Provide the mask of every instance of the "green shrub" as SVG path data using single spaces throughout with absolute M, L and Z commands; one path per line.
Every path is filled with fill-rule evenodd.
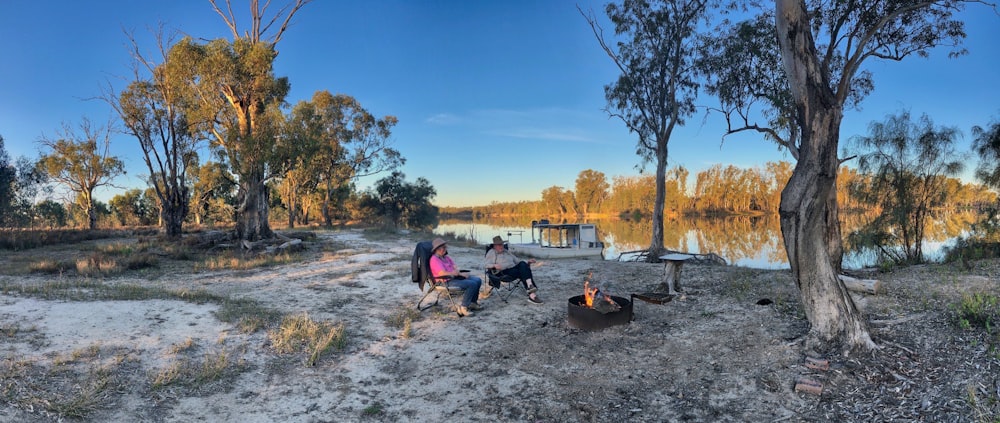
M 993 295 L 987 294 L 976 293 L 971 295 L 965 293 L 961 302 L 955 306 L 959 326 L 966 329 L 975 328 L 982 328 L 991 332 L 997 321 L 1000 320 L 1000 307 L 998 307 L 998 297 Z

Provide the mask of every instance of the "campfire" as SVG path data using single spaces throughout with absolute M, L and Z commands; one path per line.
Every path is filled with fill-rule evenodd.
M 617 312 L 621 310 L 621 306 L 615 301 L 611 295 L 605 295 L 599 287 L 590 287 L 589 280 L 585 280 L 584 289 L 584 305 L 588 308 L 594 309 L 604 314 L 613 312 Z
M 569 298 L 567 320 L 570 325 L 577 328 L 587 330 L 600 330 L 615 325 L 628 324 L 632 319 L 632 303 L 628 299 L 607 294 L 598 286 L 591 286 L 589 275 L 584 284 L 584 295 L 580 295 Z

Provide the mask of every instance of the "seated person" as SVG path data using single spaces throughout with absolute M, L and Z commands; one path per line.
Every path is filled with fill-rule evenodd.
M 441 238 L 435 238 L 432 242 L 432 253 L 429 263 L 430 271 L 436 282 L 443 282 L 447 288 L 465 289 L 463 299 L 457 311 L 460 316 L 470 315 L 472 310 L 478 310 L 482 308 L 478 303 L 478 299 L 482 281 L 479 277 L 460 273 L 454 262 L 447 254 L 447 243 Z
M 504 248 L 504 240 L 499 236 L 493 237 L 493 244 L 492 249 L 487 252 L 485 258 L 485 264 L 487 269 L 499 274 L 507 275 L 517 279 L 521 280 L 528 294 L 529 301 L 536 304 L 541 304 L 544 302 L 537 296 L 537 287 L 534 282 L 531 270 L 529 265 L 535 263 L 535 259 L 530 259 L 526 262 L 520 260 L 514 255 Z

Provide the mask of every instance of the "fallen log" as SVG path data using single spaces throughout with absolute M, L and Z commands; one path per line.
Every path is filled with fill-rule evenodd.
M 866 293 L 875 295 L 881 292 L 881 284 L 879 280 L 867 279 L 859 279 L 845 275 L 838 275 L 838 277 L 848 290 L 856 292 Z
M 284 243 L 277 247 L 280 250 L 285 250 L 291 248 L 289 251 L 297 251 L 303 248 L 302 239 L 293 239 L 289 238 L 290 240 Z

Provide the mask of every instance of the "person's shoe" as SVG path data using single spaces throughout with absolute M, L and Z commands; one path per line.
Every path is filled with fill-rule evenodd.
M 482 290 L 479 294 L 478 300 L 483 300 L 487 299 L 492 295 L 494 288 L 490 287 L 487 291 L 483 292 Z
M 480 304 L 476 303 L 471 303 L 471 304 L 467 306 L 467 309 L 476 311 L 484 309 L 483 308 Z
M 535 304 L 543 304 L 543 302 L 538 296 L 533 294 L 528 296 L 529 301 Z
M 469 316 L 473 314 L 467 307 L 463 306 L 457 306 L 456 308 L 456 312 L 459 316 L 463 317 L 465 316 Z

